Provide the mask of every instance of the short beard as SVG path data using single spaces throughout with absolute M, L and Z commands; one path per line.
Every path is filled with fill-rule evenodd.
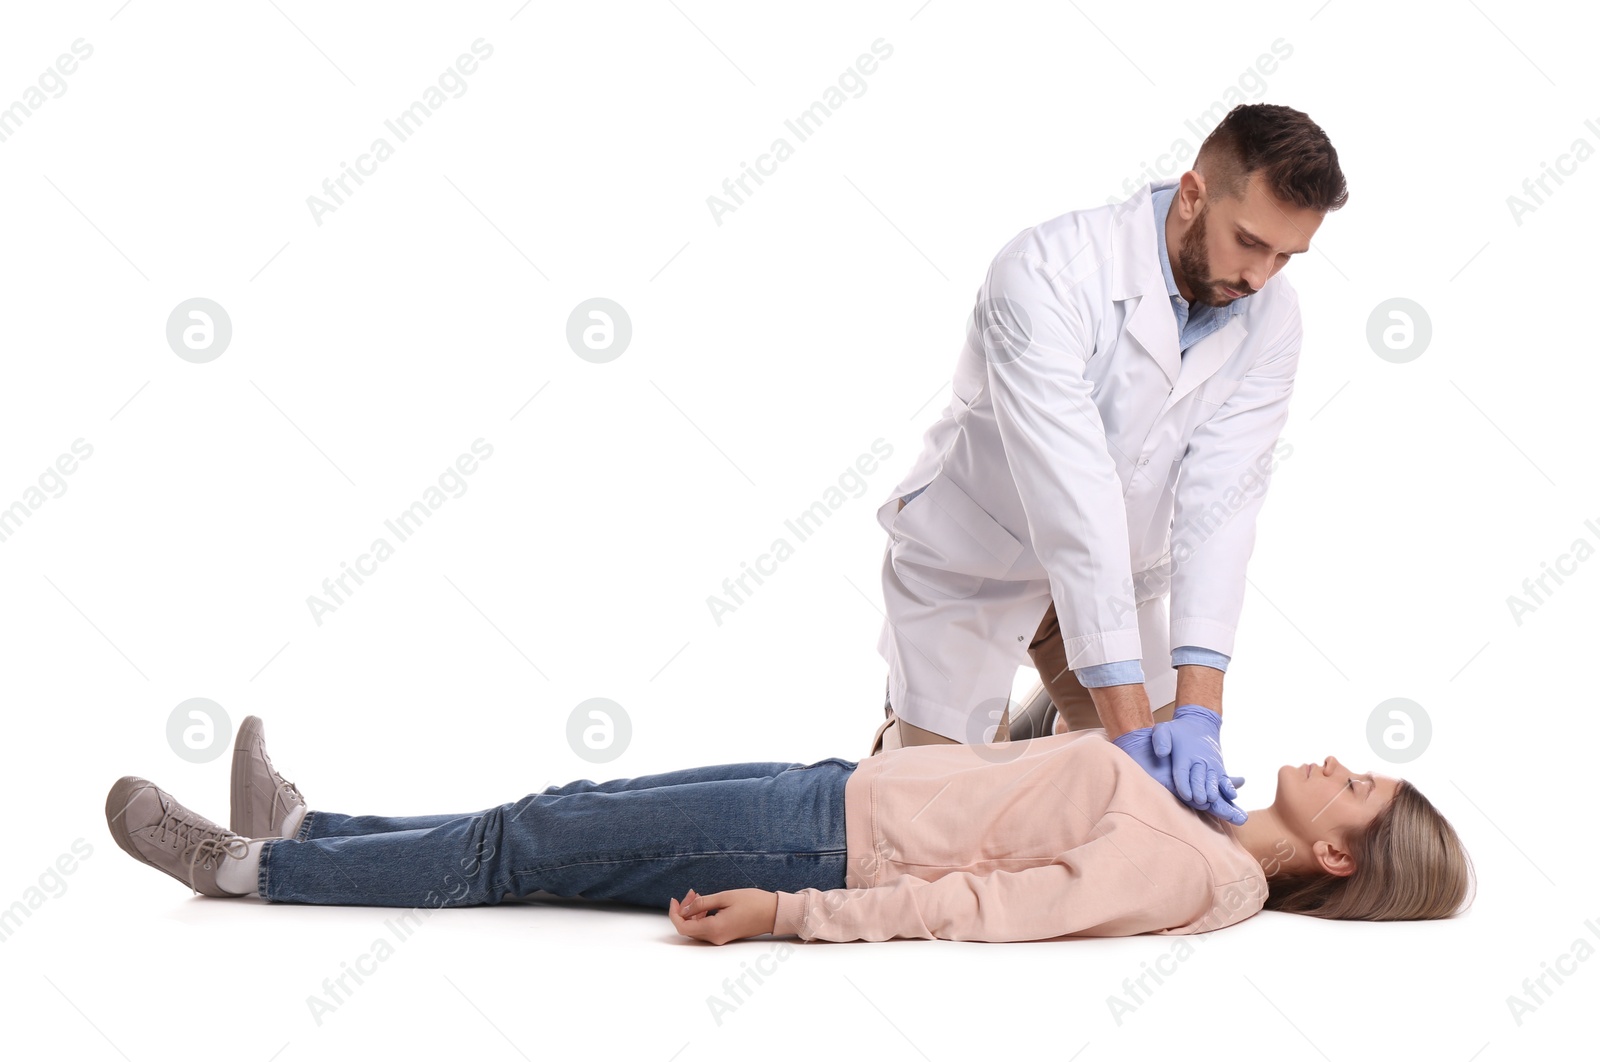
M 1221 290 L 1221 285 L 1208 278 L 1209 266 L 1205 250 L 1206 218 L 1209 208 L 1203 203 L 1201 209 L 1181 239 L 1179 255 L 1179 265 L 1193 293 L 1193 301 L 1216 307 L 1226 305 L 1229 300 Z

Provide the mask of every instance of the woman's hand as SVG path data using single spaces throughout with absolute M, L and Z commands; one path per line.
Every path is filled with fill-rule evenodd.
M 775 892 L 753 888 L 725 890 L 708 896 L 699 896 L 691 888 L 681 903 L 675 897 L 669 900 L 669 916 L 675 929 L 682 935 L 720 945 L 730 941 L 772 933 L 775 928 L 777 909 L 777 896 Z

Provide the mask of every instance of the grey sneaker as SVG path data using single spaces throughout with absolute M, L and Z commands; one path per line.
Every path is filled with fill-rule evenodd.
M 233 832 L 249 838 L 280 838 L 283 823 L 295 809 L 306 805 L 305 799 L 294 784 L 284 779 L 275 769 L 265 749 L 264 724 L 258 716 L 250 715 L 240 723 L 234 748 L 231 781 L 230 827 Z
M 190 886 L 193 891 L 209 896 L 228 897 L 241 895 L 218 887 L 215 872 L 225 858 L 244 858 L 248 853 L 248 840 L 184 807 L 168 793 L 141 777 L 125 776 L 112 786 L 106 802 L 107 824 L 116 843 L 131 856 Z

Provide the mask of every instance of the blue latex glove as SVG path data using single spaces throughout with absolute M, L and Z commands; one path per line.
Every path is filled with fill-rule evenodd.
M 1146 727 L 1125 733 L 1111 740 L 1149 774 L 1176 796 L 1174 788 L 1170 754 L 1158 755 L 1154 751 L 1152 738 L 1153 727 Z
M 1151 737 L 1152 751 L 1156 757 L 1170 756 L 1173 793 L 1189 807 L 1208 812 L 1235 825 L 1242 825 L 1247 819 L 1247 814 L 1233 803 L 1237 797 L 1237 787 L 1244 783 L 1243 777 L 1228 776 L 1223 765 L 1220 744 L 1221 714 L 1199 705 L 1187 704 L 1176 707 L 1172 721 L 1154 725 Z

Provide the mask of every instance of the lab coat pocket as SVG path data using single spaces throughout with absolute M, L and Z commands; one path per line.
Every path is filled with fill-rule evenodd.
M 1196 404 L 1207 407 L 1202 416 L 1208 416 L 1213 409 L 1227 400 L 1240 386 L 1242 380 L 1218 376 L 1213 376 L 1198 388 L 1195 393 Z
M 894 565 L 898 573 L 938 591 L 942 597 L 968 598 L 980 589 L 984 580 L 1005 578 L 1024 546 L 955 484 L 941 474 L 930 482 L 927 488 L 898 513 L 895 520 Z
M 1200 385 L 1193 393 L 1184 431 L 1185 441 L 1196 430 L 1211 419 L 1240 386 L 1241 380 L 1217 376 L 1213 376 Z

